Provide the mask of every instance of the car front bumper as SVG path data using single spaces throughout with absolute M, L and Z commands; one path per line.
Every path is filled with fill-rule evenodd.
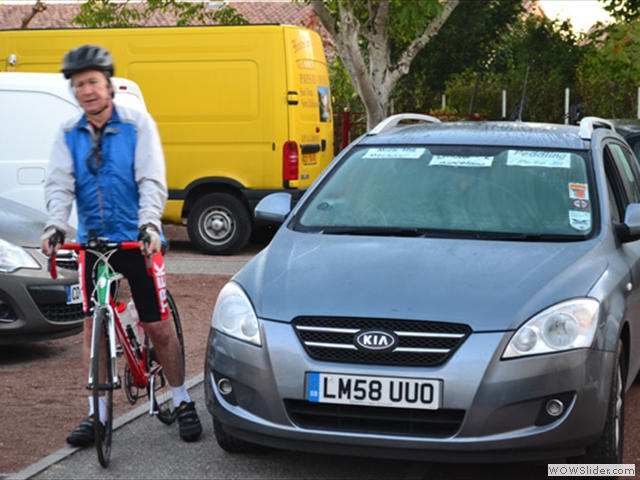
M 77 271 L 58 268 L 58 280 L 53 280 L 47 272 L 45 260 L 34 254 L 41 263 L 41 270 L 29 269 L 21 269 L 9 274 L 0 274 L 0 345 L 5 345 L 59 338 L 79 333 L 83 329 L 84 317 L 81 303 L 69 304 L 67 300 L 67 286 L 78 284 Z
M 241 342 L 212 330 L 209 337 L 205 370 L 205 395 L 208 409 L 228 433 L 245 441 L 284 449 L 314 452 L 434 461 L 465 461 L 474 462 L 550 459 L 583 454 L 585 447 L 595 443 L 603 431 L 615 353 L 588 349 L 502 361 L 500 357 L 513 332 L 473 333 L 444 365 L 426 368 L 334 363 L 315 361 L 306 354 L 290 324 L 261 320 L 263 347 Z M 307 419 L 312 418 L 316 403 L 309 411 L 305 395 L 306 374 L 310 372 L 338 374 L 437 379 L 443 380 L 442 406 L 432 417 L 433 422 L 445 421 L 453 411 L 460 415 L 459 424 L 447 435 L 404 432 L 375 427 L 380 407 L 356 408 L 367 427 L 357 428 L 334 417 L 347 414 L 337 408 L 324 428 L 321 416 L 311 423 L 300 420 L 296 408 L 303 407 Z M 565 409 L 559 416 L 549 416 L 545 407 L 552 399 L 561 401 Z M 232 393 L 222 394 L 217 385 L 221 379 L 230 380 Z M 320 404 L 319 416 L 332 412 L 322 408 L 327 404 Z M 393 417 L 398 409 L 386 408 Z

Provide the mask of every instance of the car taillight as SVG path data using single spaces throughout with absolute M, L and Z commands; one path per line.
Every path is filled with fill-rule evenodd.
M 283 181 L 286 182 L 294 180 L 298 180 L 299 174 L 299 159 L 297 142 L 289 141 L 283 145 Z

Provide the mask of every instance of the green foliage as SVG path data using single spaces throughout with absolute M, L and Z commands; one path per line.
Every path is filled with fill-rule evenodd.
M 577 70 L 577 74 L 581 94 L 586 99 L 585 114 L 614 118 L 635 118 L 637 114 L 637 97 L 640 84 L 640 20 L 619 22 L 609 27 L 605 31 L 606 35 L 600 35 L 595 38 L 589 48 L 589 54 L 585 55 Z
M 176 16 L 176 25 L 206 24 L 217 23 L 215 24 L 233 25 L 248 24 L 244 17 L 233 8 L 225 4 L 220 8 L 213 11 L 209 11 L 206 3 L 182 2 L 178 0 L 149 0 L 139 3 L 131 3 L 127 0 L 123 2 L 113 2 L 109 0 L 88 0 L 81 5 L 79 14 L 70 23 L 86 27 L 100 28 L 109 27 L 133 27 L 143 25 L 156 13 L 170 13 Z
M 425 112 L 441 106 L 441 96 L 445 89 L 445 83 L 455 75 L 463 73 L 470 69 L 475 71 L 484 72 L 491 68 L 497 45 L 503 35 L 509 31 L 509 26 L 519 21 L 523 11 L 522 0 L 494 0 L 488 1 L 462 0 L 438 33 L 413 62 L 410 73 L 399 82 L 393 94 L 394 102 L 398 111 L 416 111 Z M 467 97 L 464 113 L 468 111 L 470 97 Z
M 577 90 L 576 71 L 585 51 L 579 47 L 579 40 L 566 22 L 551 21 L 540 17 L 530 17 L 519 22 L 501 36 L 488 70 L 483 74 L 477 101 L 477 111 L 489 114 L 489 119 L 499 119 L 502 115 L 502 90 L 507 91 L 507 119 L 523 98 L 523 90 L 526 101 L 522 116 L 522 120 L 529 121 L 560 123 L 564 121 L 565 88 L 570 88 L 572 105 L 581 102 L 582 98 Z M 471 68 L 460 74 L 453 75 L 447 83 L 446 90 L 449 104 L 465 113 L 468 109 L 475 78 L 474 68 Z
M 408 45 L 417 35 L 421 33 L 436 15 L 442 12 L 443 6 L 440 0 L 389 0 L 389 18 L 388 39 L 398 45 L 398 51 Z M 378 13 L 379 4 L 378 0 L 339 0 L 344 7 L 353 6 L 353 14 L 365 29 L 359 39 L 360 50 L 363 58 L 368 59 L 368 53 L 367 28 L 373 28 L 373 24 L 366 26 Z M 338 0 L 324 0 L 324 5 L 337 23 L 341 22 Z M 295 3 L 303 2 L 309 5 L 311 0 L 291 0 Z
M 390 17 L 392 20 L 389 27 L 389 39 L 393 42 L 399 43 L 405 46 L 423 31 L 433 18 L 443 10 L 443 6 L 439 0 L 415 0 L 411 1 L 403 0 L 390 0 Z
M 636 20 L 640 14 L 640 0 L 598 0 L 604 4 L 604 10 L 608 12 L 616 21 L 623 22 Z

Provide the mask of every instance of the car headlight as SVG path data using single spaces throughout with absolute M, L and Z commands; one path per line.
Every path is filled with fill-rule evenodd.
M 222 332 L 235 338 L 261 346 L 261 340 L 259 330 L 258 320 L 252 305 L 242 288 L 236 282 L 229 282 L 224 286 L 219 295 L 215 305 L 212 320 L 212 328 Z
M 10 273 L 21 268 L 36 269 L 40 269 L 40 265 L 36 261 L 25 249 L 0 238 L 0 272 L 5 273 Z
M 563 302 L 553 306 L 541 312 L 522 325 L 514 334 L 504 352 L 502 358 L 510 358 L 590 347 L 594 338 L 598 321 L 599 311 L 599 302 L 590 298 L 580 298 Z

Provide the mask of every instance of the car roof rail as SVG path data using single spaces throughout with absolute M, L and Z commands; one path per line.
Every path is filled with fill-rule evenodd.
M 582 119 L 579 124 L 580 130 L 579 134 L 581 139 L 590 140 L 593 133 L 596 129 L 603 128 L 608 129 L 613 131 L 614 127 L 612 123 L 604 119 L 597 117 L 590 116 Z
M 442 123 L 438 118 L 429 115 L 413 113 L 405 113 L 403 114 L 398 114 L 390 116 L 383 120 L 370 131 L 366 135 L 376 135 L 387 131 L 397 126 L 401 122 L 407 120 L 411 120 L 432 123 Z

